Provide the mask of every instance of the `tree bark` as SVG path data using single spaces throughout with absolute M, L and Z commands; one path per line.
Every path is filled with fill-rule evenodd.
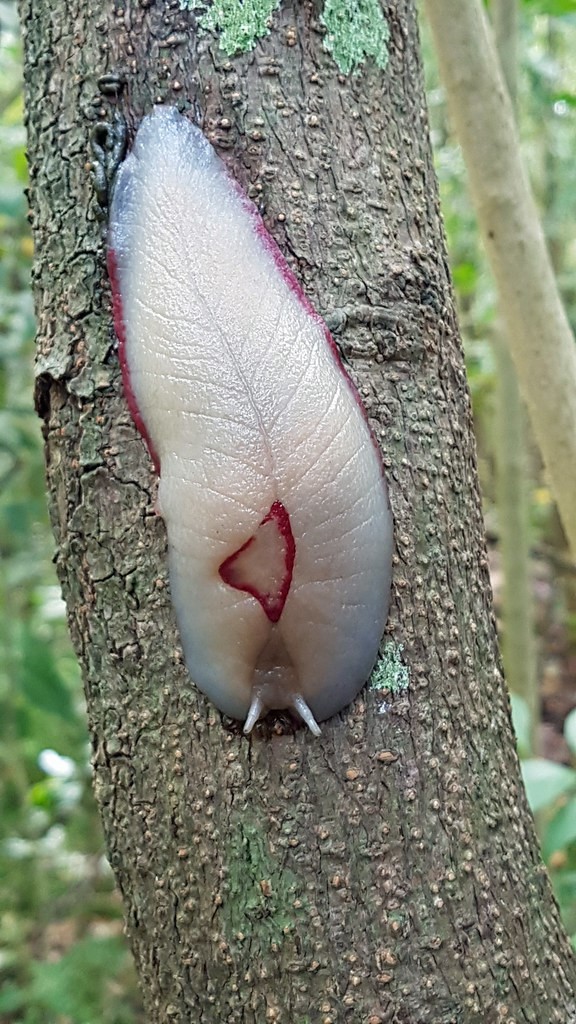
M 311 1022 L 563 1022 L 576 1012 L 572 992 L 573 965 L 540 857 L 521 785 L 495 639 L 467 389 L 448 275 L 428 138 L 413 4 L 407 0 L 383 6 L 390 28 L 390 62 L 384 74 L 369 63 L 356 75 L 343 77 L 324 48 L 319 4 L 286 0 L 272 18 L 271 32 L 249 53 L 229 60 L 212 37 L 198 32 L 193 13 L 148 0 L 123 5 L 103 0 L 96 12 L 83 0 L 22 0 L 32 205 L 37 258 L 34 282 L 38 320 L 38 405 L 44 420 L 51 507 L 58 547 L 57 562 L 84 677 L 94 749 L 95 784 L 113 868 L 124 898 L 127 922 L 150 1022 L 304 1023 Z M 267 223 L 316 306 L 334 326 L 383 448 L 395 519 L 394 597 L 383 663 L 352 708 L 324 725 L 320 741 L 281 715 L 258 726 L 248 740 L 195 690 L 183 666 L 167 589 L 164 524 L 153 514 L 153 469 L 125 405 L 112 333 L 103 241 L 88 164 L 91 129 L 119 103 L 133 125 L 156 100 L 192 104 L 235 175 L 263 207 Z M 121 71 L 126 83 L 119 101 L 96 88 L 101 74 Z

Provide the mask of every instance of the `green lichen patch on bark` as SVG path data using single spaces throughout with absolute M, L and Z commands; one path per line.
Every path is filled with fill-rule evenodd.
M 404 645 L 393 642 L 389 642 L 384 649 L 383 655 L 378 661 L 369 681 L 369 685 L 371 689 L 396 693 L 406 690 L 409 685 L 409 672 L 401 657 Z
M 270 27 L 270 17 L 279 5 L 279 0 L 215 0 L 198 21 L 203 28 L 220 34 L 220 48 L 228 55 L 251 50 L 258 39 L 267 34 Z M 192 6 L 190 0 L 181 0 L 181 6 Z
M 280 858 L 271 855 L 267 841 L 260 827 L 243 820 L 231 826 L 227 860 L 229 868 L 223 910 L 223 920 L 227 923 L 229 941 L 236 941 L 239 935 L 255 937 L 257 933 L 261 939 L 281 945 L 284 939 L 293 928 L 296 917 L 306 913 L 307 903 L 297 879 Z
M 373 58 L 379 68 L 384 69 L 388 62 L 388 42 L 390 34 L 379 0 L 326 0 L 322 16 L 322 20 L 328 30 L 324 42 L 325 48 L 329 51 L 341 71 L 345 74 L 357 70 L 366 58 Z

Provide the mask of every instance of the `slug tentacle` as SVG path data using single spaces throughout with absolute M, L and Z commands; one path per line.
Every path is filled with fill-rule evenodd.
M 321 730 L 316 721 L 310 709 L 302 697 L 298 694 L 294 694 L 289 701 L 288 706 L 292 708 L 309 728 L 313 735 L 317 737 L 321 735 Z M 244 734 L 249 734 L 258 720 L 267 709 L 266 705 L 262 699 L 260 693 L 254 693 L 250 707 L 243 728 Z
M 264 710 L 264 705 L 259 695 L 258 694 L 254 694 L 243 728 L 243 731 L 246 735 L 250 733 Z
M 113 195 L 109 229 L 109 263 L 124 385 L 133 418 L 146 440 L 160 478 L 159 501 L 167 530 L 170 586 L 187 665 L 195 682 L 224 713 L 244 721 L 246 733 L 268 708 L 293 708 L 317 736 L 320 722 L 343 708 L 359 691 L 374 664 L 387 616 L 391 574 L 392 522 L 381 460 L 357 393 L 345 371 L 326 326 L 310 304 L 258 214 L 199 129 L 171 107 L 158 107 L 141 122 L 131 153 L 120 168 Z
M 293 699 L 292 705 L 313 734 L 317 737 L 321 735 L 321 730 L 314 718 L 314 717 L 310 709 L 302 697 L 296 694 Z

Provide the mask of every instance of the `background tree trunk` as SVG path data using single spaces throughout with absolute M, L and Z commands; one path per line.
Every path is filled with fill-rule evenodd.
M 538 753 L 537 729 L 540 716 L 530 556 L 530 483 L 527 421 L 506 331 L 500 316 L 493 331 L 493 347 L 497 376 L 495 392 L 495 475 L 500 553 L 502 558 L 503 584 L 500 627 L 502 657 L 505 675 L 511 692 L 520 695 L 525 701 L 529 716 L 530 751 Z M 497 54 L 510 99 L 515 112 L 517 92 L 518 0 L 493 0 L 490 8 Z
M 389 64 L 384 74 L 368 63 L 357 76 L 344 77 L 324 48 L 319 4 L 286 0 L 272 17 L 272 32 L 248 54 L 229 60 L 176 3 L 100 4 L 97 12 L 83 0 L 22 0 L 32 201 L 37 258 L 34 282 L 38 319 L 38 404 L 45 423 L 51 507 L 58 545 L 57 562 L 85 680 L 94 750 L 95 781 L 111 862 L 124 897 L 128 928 L 151 1022 L 380 1022 L 566 1022 L 574 1012 L 570 955 L 540 859 L 518 772 L 495 639 L 466 382 L 453 308 L 427 132 L 413 5 L 407 0 L 384 6 L 391 34 Z M 263 204 L 266 221 L 316 306 L 334 326 L 383 446 L 396 526 L 394 598 L 383 659 L 369 686 L 346 713 L 325 724 L 320 741 L 282 717 L 264 722 L 248 740 L 194 689 L 183 666 L 167 589 L 164 524 L 152 513 L 155 484 L 150 463 L 123 399 L 110 319 L 103 241 L 89 168 L 91 132 L 99 118 L 110 119 L 116 102 L 101 74 L 123 74 L 121 106 L 133 123 L 158 99 L 196 106 L 206 130 L 246 189 Z
M 453 125 L 466 163 L 468 180 L 486 253 L 491 267 L 518 379 L 571 551 L 576 558 L 576 349 L 575 340 L 562 303 L 546 242 L 523 162 L 512 106 L 506 87 L 482 0 L 425 0 L 426 15 L 430 24 Z

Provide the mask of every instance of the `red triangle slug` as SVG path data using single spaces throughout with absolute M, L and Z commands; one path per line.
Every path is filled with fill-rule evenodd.
M 304 294 L 258 214 L 199 129 L 173 108 L 158 107 L 142 121 L 130 154 L 121 167 L 114 187 L 109 228 L 109 265 L 125 392 L 135 421 L 146 440 L 160 477 L 158 505 L 167 527 L 171 593 L 188 668 L 197 686 L 226 714 L 244 720 L 247 732 L 267 709 L 293 708 L 317 735 L 319 722 L 339 712 L 359 692 L 375 661 L 387 617 L 391 569 L 392 523 L 381 460 L 356 391 L 344 370 L 329 331 Z

